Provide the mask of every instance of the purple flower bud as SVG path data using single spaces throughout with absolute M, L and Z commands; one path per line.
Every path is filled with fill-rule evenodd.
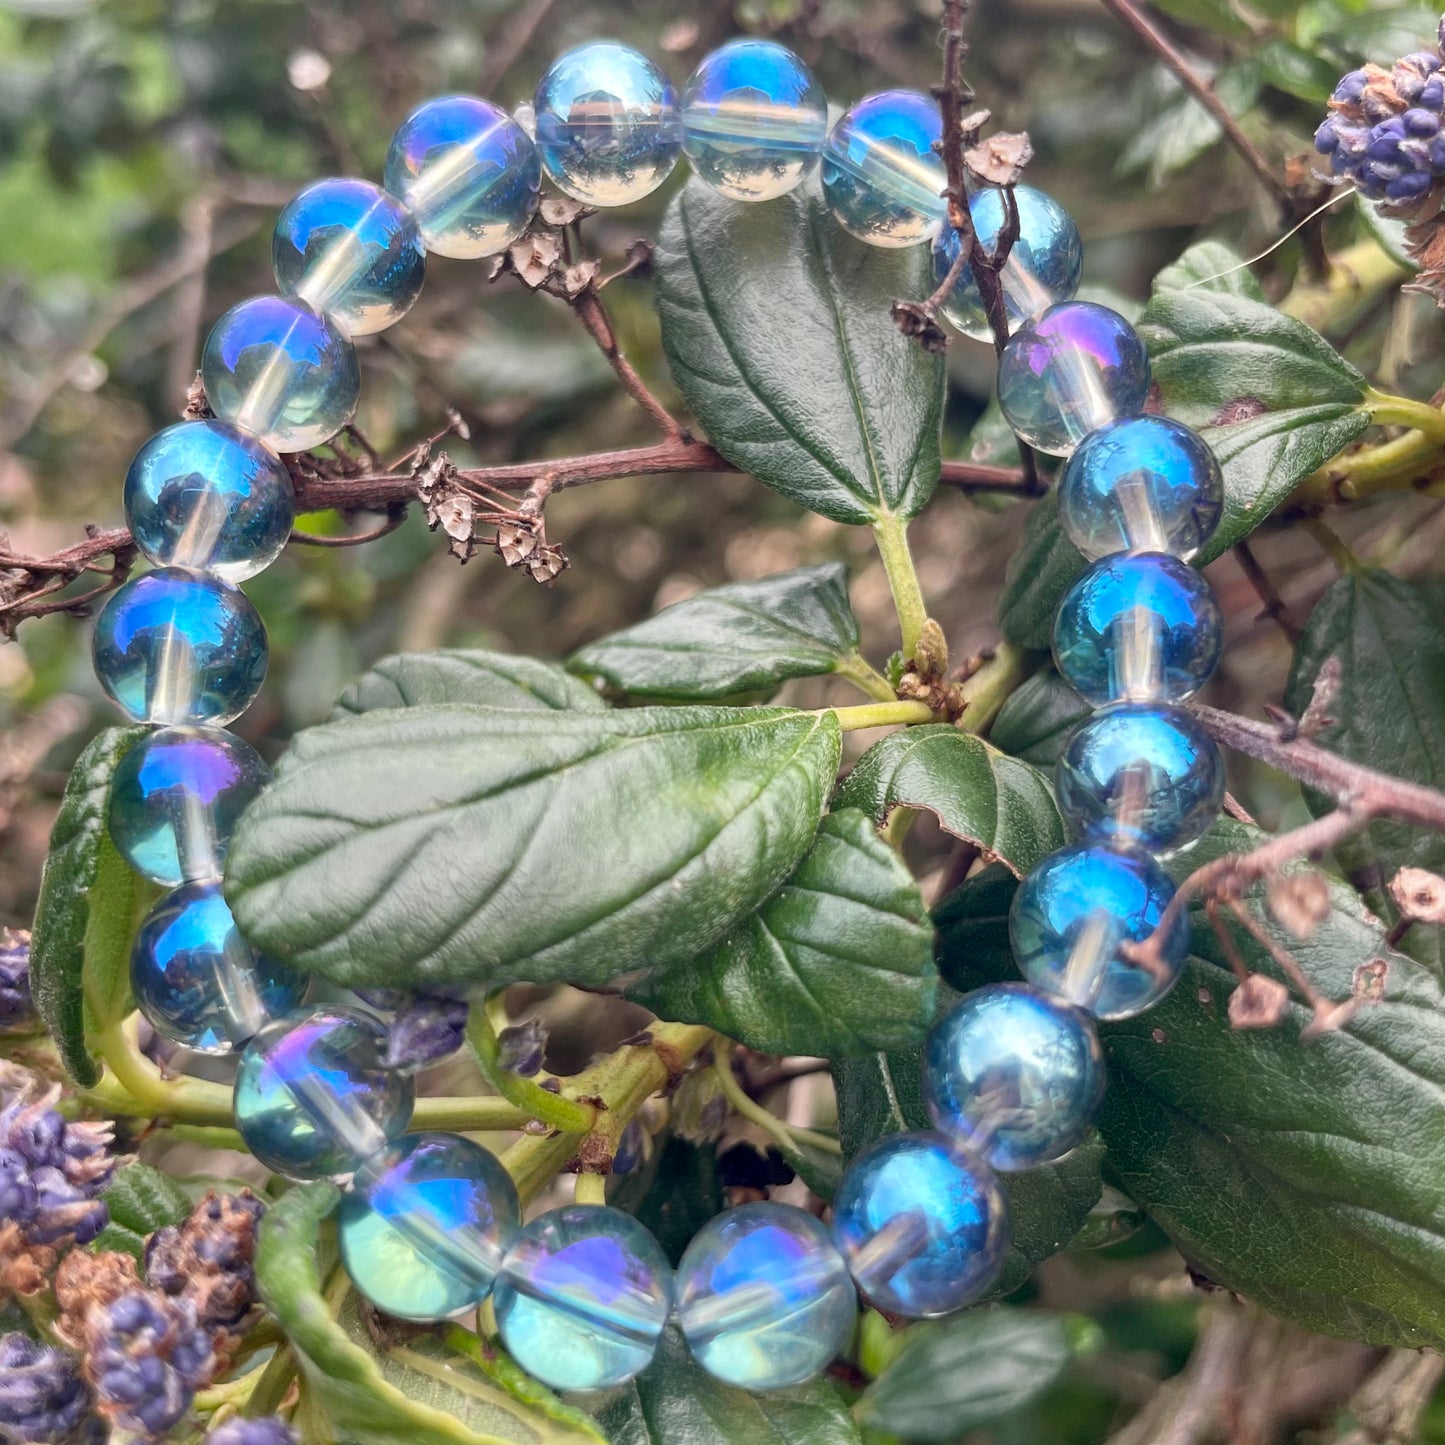
M 1403 202 L 1415 199 L 1424 194 L 1431 187 L 1432 179 L 1428 174 L 1417 171 L 1412 171 L 1387 184 L 1386 195 L 1390 201 Z
M 1437 176 L 1445 175 L 1445 133 L 1437 136 L 1430 142 L 1428 161 L 1431 171 Z
M 624 1174 L 632 1172 L 642 1160 L 647 1135 L 640 1122 L 634 1118 L 625 1128 L 619 1140 L 611 1166 L 613 1174 Z
M 31 934 L 20 930 L 0 929 L 0 1031 L 30 1022 L 34 1017 L 30 986 L 29 966 Z
M 33 1223 L 37 1202 L 37 1192 L 25 1159 L 15 1150 L 0 1147 L 0 1223 L 13 1223 L 24 1229 Z
M 466 1001 L 430 994 L 418 993 L 396 1011 L 387 1028 L 386 1066 L 396 1069 L 418 1069 L 434 1063 L 457 1051 L 464 1043 L 469 1006 Z
M 1415 106 L 1438 113 L 1445 109 L 1445 82 L 1437 74 L 1425 83 L 1415 101 Z
M 1339 137 L 1337 133 L 1335 117 L 1331 116 L 1325 119 L 1316 130 L 1314 137 L 1315 150 L 1320 154 L 1327 155 L 1333 152 L 1339 144 Z
M 1407 133 L 1414 136 L 1429 137 L 1437 133 L 1440 127 L 1440 116 L 1427 109 L 1414 108 L 1405 112 L 1401 119 Z
M 205 1438 L 207 1445 L 296 1445 L 296 1435 L 283 1420 L 275 1415 L 252 1419 L 235 1417 L 208 1433 Z
M 189 1409 L 195 1390 L 207 1384 L 215 1373 L 216 1362 L 209 1337 L 198 1326 L 194 1309 L 187 1300 L 168 1300 L 148 1290 L 132 1290 L 103 1307 L 93 1307 L 86 1319 L 87 1368 L 101 1408 L 123 1429 L 139 1435 L 159 1435 L 172 1428 Z
M 0 1437 L 45 1445 L 66 1440 L 76 1432 L 91 1408 L 90 1393 L 79 1376 L 75 1361 L 66 1354 L 17 1333 L 0 1336 Z
M 109 1222 L 109 1210 L 103 1200 L 91 1198 L 86 1191 L 70 1182 L 62 1171 L 50 1166 L 30 1171 L 36 1190 L 36 1206 L 33 1220 L 27 1232 L 33 1243 L 56 1245 L 71 1240 L 83 1246 L 95 1239 Z
M 1347 104 L 1359 101 L 1368 83 L 1368 78 L 1364 70 L 1355 70 L 1344 75 L 1335 88 L 1332 98 L 1336 101 Z
M 519 1024 L 504 1028 L 498 1035 L 498 1063 L 503 1070 L 526 1077 L 534 1076 L 542 1068 L 548 1039 L 547 1031 L 540 1019 L 534 1017 Z

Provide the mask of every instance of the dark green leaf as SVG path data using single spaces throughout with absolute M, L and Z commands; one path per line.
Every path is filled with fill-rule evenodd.
M 675 1267 L 695 1233 L 725 1206 L 718 1170 L 716 1147 L 711 1143 L 700 1145 L 671 1132 L 655 1142 L 651 1156 L 622 1180 L 611 1197 L 611 1202 L 646 1225 L 658 1240 Z
M 1006 700 L 989 731 L 990 741 L 1002 751 L 1040 768 L 1051 768 L 1056 762 L 1065 740 L 1074 727 L 1093 712 L 1089 704 L 1052 669 L 1044 669 L 1030 677 Z
M 1155 278 L 1152 288 L 1158 291 L 1194 289 L 1227 293 L 1263 303 L 1265 299 L 1262 289 L 1248 266 L 1234 249 L 1221 242 L 1207 239 L 1190 247 L 1175 261 L 1164 267 Z
M 1147 169 L 1150 184 L 1157 187 L 1193 163 L 1221 139 L 1224 132 L 1212 115 L 1193 97 L 1183 92 L 1162 111 L 1138 128 L 1117 163 L 1122 173 Z M 1228 64 L 1210 79 L 1228 111 L 1237 116 L 1248 112 L 1257 101 L 1261 87 L 1259 67 L 1252 60 Z M 1178 86 L 1171 75 L 1167 80 L 1171 87 Z
M 1054 617 L 1065 592 L 1086 567 L 1085 559 L 1064 535 L 1060 521 L 1056 489 L 1052 489 L 1033 505 L 1018 549 L 1008 563 L 997 617 L 1004 637 L 1018 647 L 1040 652 L 1051 647 Z
M 1440 13 L 1433 7 L 1405 5 L 1363 9 L 1358 13 L 1342 17 L 1330 25 L 1324 38 L 1353 58 L 1388 66 L 1398 57 L 1427 47 L 1433 39 Z
M 1256 56 L 1264 80 L 1269 85 L 1321 108 L 1325 106 L 1339 77 L 1338 70 L 1313 51 L 1281 37 L 1276 37 L 1264 42 Z
M 139 1162 L 133 1162 L 119 1171 L 103 1195 L 114 1223 L 142 1235 L 147 1235 L 165 1226 L 182 1224 L 189 1216 L 193 1207 L 191 1197 L 170 1175 Z
M 788 1164 L 813 1193 L 825 1201 L 831 1201 L 841 1181 L 845 1162 L 838 1153 L 811 1142 L 794 1138 L 789 1142 L 778 1141 L 777 1146 Z
M 515 709 L 600 709 L 606 705 L 591 687 L 566 673 L 559 665 L 532 658 L 476 649 L 397 654 L 383 659 L 338 697 L 332 716 L 336 718 L 382 709 L 456 703 Z

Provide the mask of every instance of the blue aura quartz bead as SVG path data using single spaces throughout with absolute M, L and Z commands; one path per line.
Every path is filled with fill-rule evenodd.
M 1122 703 L 1099 712 L 1079 725 L 1069 737 L 1057 763 L 1056 782 L 1060 812 L 1081 838 L 1100 841 L 1121 840 L 1161 855 L 1202 838 L 1218 816 L 1225 787 L 1224 765 L 1217 745 L 1196 719 L 1182 709 L 1146 703 Z
M 713 1376 L 748 1390 L 768 1390 L 801 1383 L 821 1371 L 846 1346 L 857 1317 L 856 1294 L 843 1258 L 820 1221 L 798 1208 L 769 1202 L 743 1204 L 714 1217 L 696 1234 L 679 1263 L 676 1283 L 678 1320 L 695 1360 Z
M 141 553 L 158 566 L 185 566 L 236 584 L 258 574 L 274 561 L 288 540 L 295 515 L 290 475 L 278 456 L 258 440 L 217 419 L 180 422 L 151 436 L 132 461 L 123 488 L 127 521 Z
M 339 1208 L 339 1240 L 342 1260 L 355 1286 L 377 1307 L 400 1318 L 422 1321 L 440 1320 L 481 1303 L 493 1287 L 504 1255 L 521 1225 L 520 1203 L 511 1177 L 494 1156 L 468 1139 L 450 1133 L 424 1132 L 403 1137 L 361 1163 Z
M 527 1225 L 507 1251 L 493 1294 L 493 1306 L 503 1342 L 521 1367 L 557 1390 L 595 1390 L 621 1384 L 642 1372 L 651 1362 L 672 1309 L 674 1276 L 666 1256 L 652 1234 L 632 1216 L 607 1206 L 574 1204 L 548 1212 Z
M 981 1297 L 996 1280 L 1002 1268 L 1010 1237 L 1007 1201 L 990 1166 L 940 1133 L 889 1134 L 858 1155 L 845 1173 L 834 1200 L 833 1234 L 861 1293 L 881 1309 L 911 1318 L 931 1317 L 952 1312 Z
M 237 589 L 198 573 L 168 567 L 131 580 L 113 594 L 97 619 L 92 648 L 95 671 L 106 693 L 132 721 L 159 724 L 225 724 L 242 713 L 258 693 L 266 672 L 267 648 L 264 626 L 248 599 Z
M 611 41 L 598 41 L 576 47 L 559 57 L 543 76 L 534 96 L 536 143 L 546 175 L 565 193 L 589 205 L 619 207 L 641 199 L 659 187 L 672 171 L 682 146 L 682 126 L 676 90 L 655 63 L 633 48 Z
M 935 234 L 944 221 L 946 176 L 940 155 L 933 149 L 942 136 L 942 121 L 937 102 L 917 91 L 893 90 L 868 96 L 845 113 L 835 124 L 824 146 L 822 176 L 824 198 L 835 219 L 856 238 L 879 247 L 902 247 L 924 242 Z
M 201 373 L 209 404 L 218 416 L 279 452 L 298 453 L 326 442 L 351 420 L 359 398 L 360 374 L 355 349 L 338 323 L 295 297 L 263 296 L 243 301 L 224 314 L 210 331 L 202 352 Z
M 934 1024 L 926 1041 L 923 1070 L 924 1098 L 938 1130 L 957 1137 L 999 1171 L 1025 1170 L 1058 1159 L 1079 1144 L 1090 1129 L 1105 1088 L 1104 1060 L 1092 1019 L 1075 1006 L 1023 983 L 993 984 L 964 996 Z
M 237 1072 L 234 1097 L 235 1123 L 251 1153 L 271 1170 L 300 1181 L 348 1175 L 404 1132 L 411 1116 L 414 1094 L 411 1075 L 382 1066 L 386 1035 L 378 1021 L 351 1009 L 328 1007 L 291 1015 L 268 1026 L 246 1046 Z
M 1132 326 L 1117 312 L 1094 303 L 1074 300 L 1057 304 L 1017 327 L 1000 357 L 997 382 L 999 403 L 1010 425 L 1026 443 L 1048 454 L 1068 456 L 1089 433 L 1122 416 L 1141 412 L 1149 391 L 1150 369 L 1144 344 Z
M 684 87 L 681 103 L 684 150 L 698 177 L 728 198 L 746 201 L 764 201 L 788 193 L 818 166 L 828 131 L 826 96 L 808 66 L 791 51 L 771 40 L 741 39 L 729 42 L 703 59 Z
M 403 200 L 416 219 L 425 249 L 435 254 L 458 259 L 473 259 L 502 251 L 525 231 L 537 206 L 541 179 L 541 164 L 533 141 L 507 112 L 487 101 L 464 94 L 427 100 L 406 118 L 393 136 L 384 171 L 386 189 Z
M 1130 845 L 1082 842 L 1048 856 L 1025 879 L 1013 897 L 1009 922 L 1011 943 L 1019 969 L 1033 985 L 1060 996 L 1105 1020 L 1132 1017 L 1157 1003 L 1176 982 L 1188 949 L 1188 913 L 1182 910 L 1161 941 L 1161 964 L 1157 971 L 1121 957 L 1121 944 L 1141 942 L 1155 932 L 1175 889 L 1158 863 L 1147 853 Z
M 300 976 L 250 947 L 237 928 L 216 880 L 185 884 L 160 900 L 141 924 L 131 954 L 131 986 L 139 1010 L 163 1037 L 202 1054 L 228 1054 L 242 1047 L 266 1025 L 292 1012 L 303 1000 L 306 985 Z
M 139 874 L 166 887 L 219 877 L 226 850 L 242 811 L 270 781 L 271 771 L 251 746 L 235 735 L 216 728 L 162 728 L 147 735 L 122 758 L 113 775 L 107 813 L 109 833 L 118 851 Z
M 1197 432 L 1164 416 L 1125 416 L 1104 425 L 1085 438 L 1069 458 L 1059 481 L 1059 507 L 1063 529 L 1079 550 L 1091 560 L 1127 549 L 1168 553 L 1189 561 L 1213 536 L 1222 515 L 1223 477 L 1216 457 Z

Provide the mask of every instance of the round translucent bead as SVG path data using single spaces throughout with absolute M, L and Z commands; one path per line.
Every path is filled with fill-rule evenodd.
M 186 884 L 162 898 L 143 921 L 132 950 L 130 975 L 133 994 L 140 1011 L 162 1036 L 195 1051 L 208 1054 L 228 1054 L 243 1046 L 268 1024 L 294 1010 L 304 999 L 305 979 L 255 951 L 239 933 L 216 880 Z
M 1055 617 L 1053 640 L 1055 660 L 1062 676 L 1090 702 L 1099 705 L 1121 700 L 1181 702 L 1198 690 L 1213 672 L 1222 648 L 1222 614 L 1209 583 L 1188 564 L 1167 555 L 1155 553 L 1120 553 L 1098 560 L 1070 587 Z
M 620 1384 L 636 1376 L 651 1363 L 673 1304 L 673 1275 L 668 1259 L 650 1232 L 632 1216 L 604 1205 L 567 1205 L 532 1221 L 509 1247 L 492 1299 L 503 1343 L 523 1368 L 556 1390 L 593 1390 Z
M 895 89 L 866 97 L 843 115 L 834 126 L 825 144 L 822 172 L 823 195 L 835 219 L 856 238 L 879 247 L 902 247 L 927 241 L 943 223 L 946 208 L 942 193 L 947 183 L 943 163 L 934 146 L 941 139 L 942 123 L 937 102 L 918 92 Z
M 1025 184 L 1015 188 L 1020 230 L 1004 264 L 1001 277 L 1010 330 L 1054 304 L 1071 299 L 1077 290 L 1083 259 L 1082 239 L 1072 217 L 1048 195 Z M 991 340 L 992 332 L 971 265 L 965 262 L 942 308 L 949 321 L 964 334 L 979 340 Z M 989 187 L 970 195 L 969 204 L 975 231 L 986 250 L 993 251 L 1007 215 L 1001 190 Z M 946 224 L 932 243 L 935 278 L 940 284 L 950 272 L 959 252 L 959 234 Z
M 828 132 L 826 96 L 805 62 L 783 46 L 768 40 L 742 39 L 731 41 L 704 59 L 683 88 L 681 107 L 683 146 L 697 176 L 725 196 L 742 201 L 766 201 L 794 189 L 818 164 Z
M 492 1288 L 506 1250 L 520 1227 L 521 1215 L 517 1192 L 509 1174 L 492 1154 L 469 1140 L 451 1133 L 425 1132 L 406 1136 L 362 1163 L 340 1205 L 338 1227 L 341 1258 L 356 1288 L 381 1310 L 400 1318 L 422 1321 L 439 1320 L 481 1303 Z
M 1222 513 L 1223 479 L 1216 457 L 1197 432 L 1162 415 L 1124 416 L 1097 429 L 1082 442 L 1067 461 L 1059 483 L 1060 518 L 1066 534 L 1086 557 L 1095 558 L 1126 550 L 1164 551 L 1187 560 L 1197 554 L 1216 530 Z
M 220 318 L 210 332 L 202 352 L 201 373 L 209 404 L 219 417 L 254 435 L 278 452 L 299 452 L 326 442 L 351 420 L 359 398 L 360 376 L 355 350 L 344 331 L 334 321 L 295 297 L 261 296 L 237 304 Z
M 411 1116 L 414 1092 L 410 1074 L 383 1068 L 385 1037 L 381 1024 L 360 1012 L 329 1006 L 275 1022 L 253 1039 L 242 1055 L 235 1082 L 234 1107 L 236 1125 L 251 1153 L 269 1169 L 293 1179 L 316 1179 L 349 1174 L 404 1132 Z
M 327 178 L 299 192 L 280 214 L 273 237 L 273 267 L 280 290 L 335 320 L 350 336 L 373 334 L 400 321 L 420 294 L 425 276 L 425 252 L 415 217 L 399 200 L 368 181 L 350 178 Z
M 1169 991 L 1183 966 L 1188 946 L 1188 913 L 1181 912 L 1161 942 L 1159 970 L 1148 968 L 1120 957 L 1121 944 L 1141 942 L 1155 932 L 1175 889 L 1155 859 L 1135 847 L 1084 842 L 1051 854 L 1031 872 L 1016 891 L 1010 913 L 1010 936 L 1015 959 L 1023 975 L 1036 986 L 1061 996 L 1104 1019 L 1127 1018 L 1148 1009 Z
M 883 1310 L 914 1319 L 947 1314 L 981 1297 L 1001 1272 L 1010 1237 L 1007 1201 L 992 1170 L 981 1158 L 964 1153 L 952 1140 L 939 1133 L 899 1133 L 882 1138 L 852 1161 L 834 1198 L 833 1234 L 863 1295 Z
M 791 1206 L 759 1201 L 742 1205 L 714 1217 L 696 1234 L 679 1263 L 676 1283 L 679 1323 L 696 1361 L 715 1377 L 749 1390 L 767 1390 L 800 1383 L 820 1372 L 846 1345 L 857 1318 L 856 1294 L 845 1263 L 825 1229 L 812 1215 Z
M 1181 848 L 1203 836 L 1217 818 L 1224 794 L 1224 765 L 1217 745 L 1192 715 L 1177 708 L 1145 703 L 1123 703 L 1099 712 L 1079 725 L 1067 740 L 1056 767 L 1056 784 L 1060 812 L 1081 838 L 1093 840 L 1121 839 L 1157 854 Z
M 662 71 L 642 53 L 614 41 L 598 41 L 574 48 L 557 59 L 541 79 L 534 98 L 537 149 L 547 175 L 564 193 L 593 206 L 622 206 L 652 193 L 672 172 L 682 145 L 682 127 L 676 91 Z
M 1089 433 L 1119 417 L 1141 411 L 1149 390 L 1150 372 L 1145 346 L 1133 327 L 1115 311 L 1093 303 L 1074 300 L 1056 304 L 1017 328 L 1001 355 L 998 371 L 998 398 L 1006 420 L 1026 443 L 1048 454 L 1068 456 Z
M 198 573 L 168 567 L 131 580 L 110 597 L 97 620 L 93 641 L 94 668 L 105 692 L 132 721 L 160 724 L 210 723 L 219 726 L 239 716 L 256 696 L 266 673 L 267 647 L 264 627 L 253 606 L 238 589 Z
M 425 248 L 438 255 L 471 260 L 502 251 L 526 229 L 537 206 L 541 177 L 540 161 L 531 138 L 506 111 L 487 101 L 462 94 L 431 99 L 412 112 L 394 134 L 383 173 L 386 189 L 404 200 L 416 219 Z
M 233 734 L 213 728 L 165 728 L 150 733 L 126 753 L 113 773 L 108 805 L 108 830 L 118 851 L 137 872 L 164 887 L 219 877 L 229 841 L 242 812 L 271 779 L 270 769 L 251 746 Z
M 124 501 L 128 524 L 142 553 L 156 565 L 188 567 L 236 584 L 264 570 L 281 552 L 291 532 L 295 508 L 289 474 L 277 455 L 256 439 L 217 419 L 180 422 L 161 431 L 147 441 L 132 461 L 125 480 Z
M 923 1070 L 924 1097 L 935 1124 L 944 1134 L 957 1135 L 999 1170 L 1024 1170 L 1058 1159 L 1080 1143 L 1089 1130 L 1104 1091 L 1106 1079 L 1102 1052 L 1091 1018 L 1071 1004 L 1018 982 L 990 985 L 965 996 L 935 1023 L 926 1042 Z

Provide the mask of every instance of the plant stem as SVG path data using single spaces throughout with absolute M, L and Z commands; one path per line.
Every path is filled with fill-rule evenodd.
M 1445 413 L 1435 406 L 1406 397 L 1380 392 L 1370 387 L 1366 392 L 1364 404 L 1376 425 L 1404 425 L 1422 433 L 1437 446 L 1445 446 Z
M 878 701 L 888 702 L 894 700 L 896 695 L 885 677 L 868 663 L 860 653 L 855 651 L 838 660 L 834 668 L 835 674 L 850 681 L 866 695 Z
M 868 728 L 932 722 L 938 720 L 933 710 L 923 701 L 896 701 L 822 710 L 834 712 L 843 731 L 854 731 Z
M 110 1112 L 130 1117 L 149 1118 L 163 1117 L 181 1123 L 229 1128 L 233 1121 L 231 1089 L 223 1085 L 189 1077 L 167 1080 L 140 1052 L 122 1021 L 108 1026 L 95 1040 L 96 1049 L 109 1070 L 94 1088 L 83 1091 L 83 1098 Z
M 805 1144 L 827 1152 L 841 1155 L 841 1145 L 837 1139 L 808 1129 L 789 1125 L 747 1095 L 737 1078 L 732 1067 L 732 1044 L 724 1041 L 716 1047 L 713 1067 L 722 1093 L 734 1111 L 763 1129 L 786 1149 Z
M 1372 238 L 1367 238 L 1331 256 L 1330 270 L 1322 280 L 1300 279 L 1279 304 L 1279 310 L 1321 332 L 1343 321 L 1363 305 L 1408 276 L 1408 270 Z
M 563 1132 L 584 1133 L 591 1129 L 596 1121 L 597 1111 L 595 1107 L 550 1091 L 533 1079 L 521 1076 L 500 1066 L 500 1049 L 498 1037 L 487 1008 L 472 1008 L 468 1022 L 467 1039 L 475 1054 L 486 1082 L 506 1100 L 529 1116 Z
M 578 1204 L 589 1204 L 600 1205 L 606 1203 L 605 1185 L 607 1176 L 594 1172 L 583 1172 L 578 1174 L 576 1181 L 575 1200 Z
M 904 659 L 913 658 L 927 614 L 927 610 L 907 540 L 905 520 L 892 514 L 885 514 L 873 523 L 872 529 L 889 584 L 900 626 Z
M 461 1132 L 486 1132 L 511 1130 L 523 1127 L 533 1117 L 528 1111 L 505 1099 L 495 1096 L 436 1096 L 417 1099 L 410 1126 L 412 1130 L 437 1129 Z
M 1029 675 L 1032 669 L 1029 655 L 1009 642 L 1001 642 L 990 659 L 963 684 L 965 707 L 957 722 L 959 727 L 981 735 L 986 734 L 1007 699 Z

